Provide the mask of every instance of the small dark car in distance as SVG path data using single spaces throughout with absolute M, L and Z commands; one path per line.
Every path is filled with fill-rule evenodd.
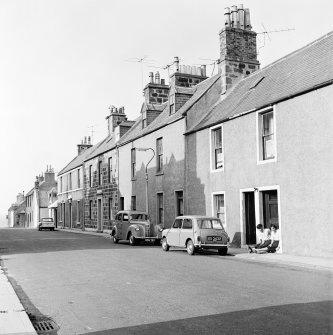
M 228 235 L 225 231 L 219 218 L 204 216 L 192 215 L 190 216 L 179 216 L 175 218 L 175 220 L 170 229 L 164 229 L 162 232 L 162 248 L 164 251 L 168 251 L 170 247 L 185 247 L 189 255 L 193 255 L 196 251 L 206 249 L 216 249 L 220 255 L 226 255 L 228 250 L 229 239 Z
M 38 225 L 38 230 L 40 231 L 44 229 L 48 229 L 54 231 L 55 227 L 55 226 L 53 218 L 41 218 L 41 220 Z

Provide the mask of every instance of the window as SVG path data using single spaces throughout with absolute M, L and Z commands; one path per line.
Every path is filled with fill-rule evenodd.
M 171 115 L 175 113 L 175 95 L 173 94 L 169 96 L 169 114 Z
M 175 219 L 174 223 L 173 224 L 172 228 L 181 228 L 182 223 L 182 219 Z
M 148 127 L 147 126 L 147 112 L 145 109 L 142 113 L 142 128 Z
M 77 204 L 77 222 L 80 222 L 80 202 L 78 199 Z
M 132 149 L 131 150 L 131 178 L 133 179 L 135 178 L 136 166 L 136 149 L 134 148 Z
M 176 216 L 180 216 L 184 215 L 184 211 L 183 198 L 183 191 L 176 191 Z
M 60 186 L 59 184 L 60 188 L 60 193 L 64 192 L 63 191 L 63 177 L 60 177 Z
M 89 185 L 91 188 L 93 184 L 92 175 L 92 165 L 90 165 L 89 168 Z
M 112 198 L 109 198 L 109 218 L 111 221 L 112 217 Z
M 158 193 L 157 196 L 157 215 L 158 213 L 157 222 L 158 224 L 162 224 L 163 226 L 164 220 L 164 210 L 163 197 L 163 193 Z
M 102 161 L 99 161 L 98 164 L 98 184 L 101 185 L 102 183 L 103 176 L 102 167 Z
M 192 220 L 190 219 L 185 219 L 184 218 L 183 223 L 182 229 L 192 229 Z
M 111 183 L 112 179 L 112 157 L 109 157 L 108 160 L 108 182 Z
M 77 171 L 77 188 L 81 188 L 81 176 L 80 173 L 81 175 L 81 171 L 79 168 Z
M 92 212 L 93 202 L 91 199 L 89 202 L 89 219 L 92 219 Z
M 214 216 L 218 217 L 221 221 L 223 226 L 225 227 L 226 226 L 225 219 L 225 207 L 224 198 L 224 194 L 215 194 L 217 195 L 213 195 Z
M 222 128 L 220 125 L 220 127 L 213 129 L 212 129 L 211 133 L 212 153 L 212 169 L 215 170 L 219 169 L 223 169 L 224 164 L 223 160 L 222 143 Z
M 70 171 L 69 176 L 69 190 L 72 190 L 72 174 Z
M 124 197 L 120 197 L 120 205 L 119 208 L 120 206 L 119 210 L 124 210 Z
M 136 210 L 136 196 L 132 196 L 131 199 L 131 208 L 132 210 Z
M 123 215 L 123 219 L 121 220 L 125 221 L 128 221 L 129 219 L 129 217 L 127 213 L 124 213 Z
M 274 113 L 271 109 L 270 111 L 264 113 L 258 114 L 259 136 L 259 159 L 263 161 L 266 160 L 274 159 L 276 155 L 275 154 L 275 145 L 274 122 Z
M 157 159 L 157 172 L 162 172 L 163 170 L 163 145 L 162 138 L 158 138 L 156 141 L 156 145 Z

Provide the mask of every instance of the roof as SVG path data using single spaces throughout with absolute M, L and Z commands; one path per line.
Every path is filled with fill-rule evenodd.
M 249 112 L 254 111 L 303 93 L 309 90 L 317 88 L 324 84 L 332 84 L 333 78 L 333 32 L 330 32 L 312 43 L 294 52 L 241 80 L 230 91 L 224 98 L 208 111 L 200 121 L 186 132 L 189 133 L 200 130 L 225 121 Z
M 100 142 L 98 147 L 87 155 L 85 156 L 84 161 L 87 161 L 109 150 L 115 146 L 115 137 L 114 135 L 110 135 Z
M 219 78 L 219 75 L 216 75 L 203 81 L 194 87 L 190 88 L 186 90 L 193 93 L 193 95 L 175 114 L 169 115 L 168 103 L 163 104 L 163 109 L 161 113 L 146 127 L 142 129 L 141 117 L 137 118 L 135 123 L 129 131 L 120 139 L 119 144 L 120 146 L 159 129 L 167 125 L 179 120 L 183 118 L 188 109 L 192 107 L 207 91 Z M 183 92 L 186 88 L 182 88 Z M 177 86 L 177 91 L 179 88 Z
M 84 161 L 88 156 L 89 155 L 99 147 L 103 141 L 85 150 L 80 154 L 78 155 L 68 164 L 58 173 L 58 176 L 74 169 L 82 165 Z

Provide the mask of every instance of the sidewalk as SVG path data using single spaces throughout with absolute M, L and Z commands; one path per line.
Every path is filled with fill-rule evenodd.
M 0 335 L 24 335 L 22 334 L 31 335 L 37 335 L 37 334 L 32 324 L 25 311 L 8 279 L 1 266 L 0 267 Z
M 268 263 L 273 265 L 293 267 L 303 268 L 315 270 L 324 270 L 333 272 L 333 257 L 323 257 L 301 256 L 274 253 L 260 254 L 248 254 L 247 249 L 233 248 L 229 248 L 229 252 L 233 254 L 236 259 L 249 262 L 264 263 Z M 85 231 L 65 229 L 59 229 L 60 231 L 92 235 L 107 238 L 111 238 L 110 233 L 99 233 L 91 231 Z

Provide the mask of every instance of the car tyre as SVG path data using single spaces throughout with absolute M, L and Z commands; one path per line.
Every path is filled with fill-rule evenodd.
M 165 237 L 162 239 L 162 249 L 167 252 L 168 251 L 170 247 L 167 243 L 167 241 Z
M 195 247 L 192 240 L 188 240 L 187 244 L 186 245 L 186 249 L 188 254 L 190 255 L 194 255 L 195 251 Z
M 228 248 L 220 248 L 222 249 L 218 249 L 218 254 L 222 256 L 228 255 L 227 254 Z
M 116 238 L 114 234 L 112 237 L 113 243 L 117 244 L 119 241 L 120 240 Z
M 129 236 L 129 244 L 132 246 L 134 246 L 136 243 L 135 237 L 131 234 Z

